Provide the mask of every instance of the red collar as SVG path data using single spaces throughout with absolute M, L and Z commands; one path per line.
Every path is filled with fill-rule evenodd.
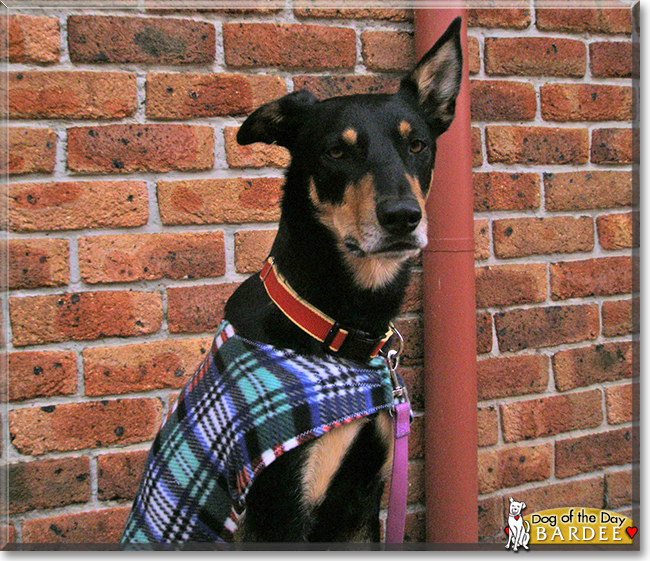
M 371 358 L 375 357 L 394 332 L 392 327 L 380 338 L 371 337 L 368 333 L 355 329 L 343 328 L 334 320 L 300 297 L 292 288 L 277 269 L 273 257 L 269 257 L 260 273 L 261 278 L 269 296 L 285 315 L 295 324 L 311 336 L 321 342 L 327 351 L 360 362 L 365 362 Z

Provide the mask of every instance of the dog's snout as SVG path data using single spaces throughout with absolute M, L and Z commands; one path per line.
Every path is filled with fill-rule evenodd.
M 393 235 L 402 236 L 411 233 L 418 225 L 422 217 L 422 213 L 418 202 L 414 199 L 397 199 L 384 201 L 378 204 L 376 212 L 380 225 L 388 232 Z

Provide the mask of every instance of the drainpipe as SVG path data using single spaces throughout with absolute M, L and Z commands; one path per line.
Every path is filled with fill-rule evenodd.
M 419 9 L 415 11 L 415 35 L 416 53 L 419 58 L 430 48 L 455 17 L 462 16 L 463 80 L 456 106 L 456 115 L 451 127 L 438 141 L 436 162 L 431 191 L 427 204 L 429 220 L 429 244 L 423 251 L 425 395 L 425 474 L 427 543 L 476 543 L 478 538 L 477 417 L 476 360 L 476 324 L 474 274 L 473 196 L 467 36 L 467 12 L 462 1 L 446 0 L 444 6 L 459 6 L 442 9 Z

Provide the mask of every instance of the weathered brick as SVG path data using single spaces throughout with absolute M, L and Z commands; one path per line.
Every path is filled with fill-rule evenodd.
M 500 121 L 523 121 L 535 119 L 537 105 L 535 88 L 532 84 L 521 82 L 489 80 L 471 80 L 470 85 L 470 107 L 472 120 L 493 122 Z
M 472 127 L 471 134 L 472 132 L 472 166 L 477 167 L 481 166 L 483 162 L 483 150 L 481 136 L 481 130 L 477 127 Z
M 420 416 L 414 418 L 411 424 L 411 432 L 409 438 L 409 455 L 408 453 L 409 460 L 424 458 L 424 416 Z
M 632 469 L 624 470 L 605 474 L 605 479 L 607 487 L 607 492 L 606 497 L 607 501 L 605 506 L 609 509 L 615 509 L 632 504 L 635 498 L 638 500 L 639 494 L 638 486 L 634 485 L 634 482 Z
M 587 163 L 589 156 L 589 131 L 584 128 L 556 128 L 512 126 L 487 126 L 486 131 L 486 144 L 488 161 L 492 163 L 521 164 L 562 164 L 577 165 Z
M 406 31 L 394 31 L 374 30 L 361 33 L 362 54 L 363 60 L 367 68 L 377 71 L 400 72 L 405 72 L 413 68 L 415 64 L 415 50 L 414 35 Z
M 423 338 L 423 321 L 421 315 L 410 319 L 401 318 L 395 321 L 395 326 L 404 338 L 404 350 L 401 356 L 401 363 L 408 366 L 420 363 L 424 355 Z
M 632 77 L 633 69 L 634 45 L 630 42 L 597 42 L 589 44 L 590 60 L 592 75 L 596 77 L 617 78 L 617 77 L 626 78 Z
M 140 399 L 123 399 L 54 405 L 13 410 L 9 414 L 9 428 L 13 446 L 23 454 L 38 455 L 54 451 L 66 451 L 132 444 L 149 440 L 154 437 L 160 425 L 162 405 L 158 398 L 142 398 Z
M 634 201 L 632 174 L 626 171 L 578 171 L 565 173 L 544 173 L 545 203 L 547 210 L 554 211 L 611 208 L 632 205 Z
M 537 8 L 536 13 L 536 25 L 538 29 L 545 31 L 555 31 L 581 33 L 626 34 L 631 33 L 631 13 L 629 8 L 609 8 L 605 9 L 589 8 L 570 8 L 566 9 L 548 8 Z
M 294 91 L 309 89 L 319 100 L 337 96 L 360 94 L 389 93 L 394 93 L 399 89 L 400 78 L 386 75 L 305 75 L 293 77 Z
M 546 437 L 573 430 L 591 428 L 599 426 L 603 422 L 602 401 L 602 394 L 599 389 L 589 391 L 560 395 L 525 401 L 521 401 L 501 406 L 502 429 L 504 440 L 510 442 Z
M 334 18 L 383 20 L 401 22 L 408 21 L 412 21 L 414 16 L 412 9 L 387 8 L 348 8 L 344 7 L 347 2 L 328 2 L 328 7 L 324 8 L 294 7 L 294 12 L 296 16 L 310 18 Z
M 204 64 L 213 62 L 215 57 L 215 29 L 213 24 L 185 19 L 106 16 L 90 15 L 72 15 L 67 19 L 68 39 L 68 46 L 72 63 L 145 63 L 168 64 Z
M 541 106 L 543 120 L 560 122 L 575 121 L 630 121 L 632 117 L 632 88 L 626 86 L 586 84 L 545 84 L 540 88 Z
M 173 181 L 158 181 L 157 188 L 161 219 L 164 225 L 258 222 L 267 222 L 279 220 L 279 205 L 283 180 L 279 178 L 234 178 L 232 179 L 208 179 Z
M 593 218 L 586 216 L 576 218 L 568 216 L 559 217 L 499 219 L 493 222 L 494 249 L 497 256 L 501 258 L 509 258 L 540 254 L 585 252 L 593 249 L 594 245 Z
M 58 543 L 67 544 L 71 543 L 90 544 L 111 544 L 119 542 L 125 524 L 131 508 L 127 507 L 116 507 L 106 509 L 89 511 L 28 520 L 23 523 L 23 543 L 42 543 L 49 544 Z
M 550 478 L 552 471 L 552 460 L 553 448 L 551 443 L 534 446 L 521 446 L 496 450 L 483 450 L 478 452 L 478 465 L 479 493 L 483 494 L 492 492 L 509 487 L 513 487 L 527 483 L 546 480 Z
M 39 128 L 7 127 L 7 137 L 0 139 L 0 147 L 6 147 L 7 157 L 0 162 L 0 173 L 7 173 L 11 175 L 34 173 L 53 173 L 56 160 L 56 134 L 52 129 Z
M 70 171 L 88 173 L 130 173 L 139 171 L 164 172 L 175 170 L 182 171 L 196 171 L 213 169 L 214 161 L 214 132 L 211 126 L 168 124 L 121 124 L 96 127 L 68 127 L 68 166 Z
M 260 271 L 269 253 L 277 232 L 276 230 L 244 230 L 236 232 L 234 237 L 235 247 L 235 268 L 237 272 L 241 274 L 254 273 Z
M 87 283 L 126 282 L 141 280 L 153 280 L 162 278 L 175 279 L 190 279 L 222 276 L 225 272 L 225 249 L 223 232 L 194 232 L 190 233 L 177 233 L 118 235 L 83 237 L 78 240 L 78 255 L 81 278 Z
M 183 332 L 200 333 L 214 331 L 223 317 L 223 310 L 227 300 L 237 287 L 239 283 L 224 283 L 220 284 L 167 288 L 168 310 L 167 319 L 170 333 L 179 333 Z
M 162 297 L 159 293 L 116 291 L 88 292 L 10 298 L 9 304 L 14 346 L 21 346 L 73 340 L 91 340 L 106 337 L 125 337 L 153 333 L 160 329 L 162 321 Z
M 579 305 L 577 306 L 557 306 L 500 312 L 495 315 L 496 332 L 500 351 L 517 351 L 529 348 L 539 348 L 594 339 L 598 336 L 599 328 L 599 320 L 598 307 L 594 305 Z
M 631 299 L 627 299 L 603 302 L 602 307 L 602 327 L 603 335 L 607 337 L 614 337 L 623 335 L 627 335 L 639 332 L 640 306 L 640 301 L 638 297 Z
M 634 351 L 633 345 L 629 342 L 617 342 L 560 351 L 553 355 L 552 362 L 556 388 L 561 391 L 565 391 L 580 387 L 608 382 L 631 377 Z
M 148 453 L 147 449 L 122 453 L 104 454 L 97 456 L 97 487 L 99 500 L 133 500 L 136 495 L 144 470 Z
M 586 473 L 606 467 L 630 463 L 634 459 L 633 448 L 638 449 L 638 444 L 633 443 L 639 439 L 632 428 L 624 428 L 615 430 L 556 441 L 555 466 L 556 477 L 563 478 L 582 473 Z
M 589 259 L 587 260 L 552 263 L 550 267 L 551 293 L 554 300 L 595 296 L 604 296 L 631 292 L 633 279 L 632 259 L 628 256 Z
M 68 230 L 107 227 L 132 227 L 144 225 L 148 220 L 148 195 L 145 181 L 92 181 L 82 182 L 72 181 L 70 182 L 9 184 L 4 190 L 8 212 L 8 224 L 10 230 L 24 232 L 55 230 Z
M 597 129 L 592 132 L 591 155 L 591 161 L 596 164 L 613 165 L 639 163 L 639 136 L 635 138 L 633 130 L 629 128 L 623 128 L 621 129 Z
M 475 260 L 487 259 L 490 255 L 489 223 L 488 220 L 474 220 L 474 235 L 475 245 L 474 256 Z
M 15 526 L 12 524 L 0 524 L 0 549 L 4 550 L 6 545 L 16 543 L 16 535 Z
M 596 218 L 596 223 L 599 242 L 601 247 L 608 250 L 629 249 L 639 247 L 640 239 L 640 213 L 636 212 L 605 215 Z
M 421 271 L 411 271 L 410 280 L 408 284 L 400 312 L 403 313 L 417 313 L 422 311 L 423 301 L 423 291 L 422 278 L 423 276 Z
M 526 264 L 524 265 L 506 265 L 477 267 L 475 271 L 476 291 L 476 302 L 478 308 L 539 302 L 546 300 L 547 294 L 547 281 L 546 266 L 542 264 Z
M 16 352 L 8 354 L 8 399 L 13 401 L 72 394 L 77 391 L 77 367 L 76 356 L 73 351 L 53 351 L 35 352 Z
M 59 22 L 58 18 L 54 17 L 19 15 L 3 15 L 0 19 L 0 59 L 4 60 L 8 59 L 10 63 L 25 63 L 48 64 L 59 62 L 60 57 L 60 41 Z
M 424 370 L 423 365 L 413 365 L 409 367 L 400 367 L 400 374 L 408 390 L 410 403 L 412 408 L 420 411 L 424 410 Z
M 210 349 L 211 339 L 182 339 L 113 347 L 87 348 L 82 352 L 86 396 L 95 396 L 149 391 L 157 389 L 178 388 L 182 387 L 196 370 Z
M 546 76 L 583 77 L 586 71 L 586 45 L 581 41 L 562 38 L 536 37 L 514 37 L 510 38 L 485 38 L 485 68 L 488 75 Z
M 525 490 L 518 491 L 517 500 L 526 502 L 527 506 L 526 510 L 531 513 L 554 508 L 562 508 L 570 504 L 574 504 L 592 508 L 603 508 L 605 488 L 603 475 L 591 478 L 551 484 Z M 502 499 L 501 512 L 508 512 L 508 495 L 503 495 Z
M 353 68 L 356 61 L 356 37 L 354 29 L 328 26 L 264 23 L 224 23 L 222 27 L 225 58 L 226 64 L 231 67 L 277 67 L 323 69 Z
M 477 341 L 477 353 L 480 354 L 491 352 L 493 343 L 492 334 L 492 316 L 488 313 L 478 313 L 476 317 L 477 319 L 477 331 L 476 335 Z
M 238 127 L 224 127 L 224 134 L 226 158 L 229 167 L 234 168 L 252 168 L 271 167 L 284 168 L 288 166 L 290 161 L 290 154 L 286 148 L 276 145 L 269 145 L 262 143 L 254 143 L 250 145 L 239 145 L 236 139 Z
M 133 115 L 136 107 L 136 85 L 135 74 L 123 72 L 48 71 L 21 71 L 8 73 L 8 114 L 10 118 L 23 119 L 117 119 Z
M 503 536 L 504 528 L 506 524 L 504 520 L 504 511 L 501 498 L 497 496 L 493 496 L 486 499 L 479 499 L 478 504 L 478 539 L 479 543 L 501 543 Z
M 605 388 L 605 399 L 607 414 L 607 420 L 610 425 L 613 425 L 638 421 L 640 412 L 640 398 L 639 385 L 634 383 L 624 385 Z
M 520 356 L 488 358 L 477 362 L 477 375 L 478 397 L 479 401 L 511 396 L 517 396 L 542 392 L 547 388 L 549 376 L 549 358 L 542 355 L 518 355 Z
M 478 74 L 480 72 L 481 64 L 481 60 L 480 47 L 479 40 L 475 37 L 469 36 L 467 45 L 468 55 L 468 59 L 467 63 L 469 68 L 470 75 Z
M 525 8 L 470 8 L 468 11 L 468 27 L 475 27 L 498 28 L 509 29 L 525 29 L 531 24 L 530 10 Z
M 494 406 L 489 406 L 485 407 L 479 407 L 477 413 L 478 435 L 478 446 L 482 447 L 494 445 L 498 442 L 498 412 Z
M 530 173 L 481 172 L 473 172 L 474 208 L 475 212 L 499 210 L 525 210 L 539 208 L 541 196 L 539 175 Z
M 41 238 L 33 238 L 31 239 L 11 239 L 6 241 L 6 246 L 0 249 L 0 256 L 7 257 L 8 274 L 6 280 L 8 289 L 25 289 L 66 285 L 69 281 L 69 240 Z M 4 260 L 0 268 L 4 268 Z
M 58 459 L 15 463 L 9 464 L 8 476 L 9 482 L 9 512 L 14 513 L 26 512 L 32 510 L 60 507 L 71 504 L 88 502 L 91 493 L 90 482 L 90 468 L 89 459 L 85 457 L 74 457 Z
M 248 114 L 263 104 L 269 102 L 286 94 L 286 86 L 284 80 L 276 76 L 252 76 L 228 74 L 160 73 L 147 74 L 146 89 L 146 116 L 151 119 L 187 119 Z

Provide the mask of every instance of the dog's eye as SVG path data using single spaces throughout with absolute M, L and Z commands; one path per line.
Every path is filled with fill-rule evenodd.
M 335 146 L 329 149 L 328 149 L 326 153 L 330 158 L 335 159 L 341 159 L 344 157 L 345 153 L 344 149 L 339 146 Z
M 410 152 L 416 154 L 421 152 L 426 146 L 426 144 L 422 141 L 418 139 L 416 139 L 411 141 L 409 146 Z

